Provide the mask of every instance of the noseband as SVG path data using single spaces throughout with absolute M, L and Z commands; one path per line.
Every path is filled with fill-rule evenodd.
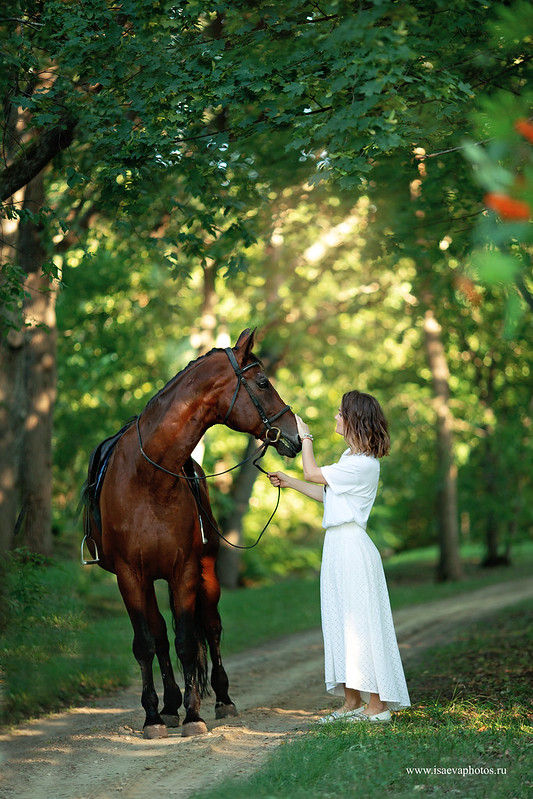
M 265 435 L 266 441 L 270 444 L 274 444 L 278 442 L 281 436 L 281 429 L 271 424 L 291 408 L 288 404 L 280 411 L 269 418 L 265 412 L 261 404 L 256 396 L 252 391 L 249 384 L 244 375 L 247 370 L 256 366 L 260 366 L 259 362 L 255 361 L 242 368 L 238 364 L 232 349 L 229 347 L 224 350 L 230 362 L 237 377 L 237 384 L 228 410 L 222 422 L 224 424 L 227 422 L 233 410 L 241 385 L 246 389 L 251 400 L 258 412 L 262 421 L 265 426 Z

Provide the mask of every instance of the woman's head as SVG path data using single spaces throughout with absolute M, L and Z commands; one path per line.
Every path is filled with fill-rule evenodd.
M 390 449 L 390 440 L 387 422 L 378 401 L 371 395 L 354 390 L 343 395 L 340 408 L 340 415 L 342 419 L 342 434 L 353 450 L 380 458 L 388 454 Z

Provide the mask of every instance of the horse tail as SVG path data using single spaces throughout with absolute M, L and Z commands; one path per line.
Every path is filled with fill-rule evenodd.
M 203 622 L 200 601 L 196 601 L 192 632 L 195 649 L 195 654 L 191 669 L 193 678 L 199 691 L 200 698 L 204 698 L 209 693 L 208 670 L 207 647 L 207 639 L 205 627 Z M 177 612 L 175 607 L 173 593 L 169 586 L 169 600 L 172 616 L 174 633 L 178 637 L 182 634 L 182 630 Z

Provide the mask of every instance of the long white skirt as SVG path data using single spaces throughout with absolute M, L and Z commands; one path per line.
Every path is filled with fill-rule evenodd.
M 344 697 L 343 685 L 360 691 L 363 701 L 368 702 L 370 693 L 377 693 L 391 711 L 411 706 L 395 632 L 387 586 L 380 554 L 366 532 L 354 522 L 327 529 L 325 534 L 321 572 L 321 609 L 325 656 L 325 678 L 327 692 Z

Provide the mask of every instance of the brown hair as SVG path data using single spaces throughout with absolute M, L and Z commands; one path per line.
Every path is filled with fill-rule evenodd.
M 365 454 L 380 458 L 387 455 L 390 449 L 390 440 L 386 418 L 377 400 L 368 394 L 354 390 L 343 394 L 340 411 L 344 424 L 344 437 L 353 448 Z

